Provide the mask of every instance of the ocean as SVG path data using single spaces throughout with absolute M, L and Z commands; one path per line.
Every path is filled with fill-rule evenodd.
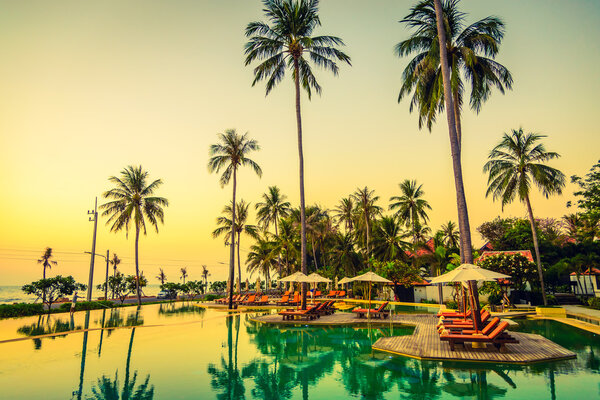
M 27 295 L 21 290 L 21 286 L 0 286 L 0 304 L 8 304 L 25 302 L 30 304 L 36 300 L 36 296 Z M 150 296 L 156 295 L 160 290 L 160 285 L 156 284 L 153 284 L 143 288 L 144 294 Z M 92 296 L 93 299 L 104 296 L 104 292 L 97 289 L 93 289 Z M 82 294 L 84 298 L 87 292 Z

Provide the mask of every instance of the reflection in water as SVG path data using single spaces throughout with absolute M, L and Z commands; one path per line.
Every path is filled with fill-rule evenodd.
M 174 316 L 184 314 L 196 314 L 201 315 L 205 313 L 206 309 L 201 307 L 198 307 L 192 304 L 188 303 L 178 303 L 173 302 L 169 303 L 160 303 L 158 311 L 159 315 L 170 316 Z
M 39 315 L 36 323 L 23 326 L 17 329 L 18 333 L 28 336 L 36 336 L 54 334 L 65 332 L 75 329 L 81 329 L 81 326 L 75 327 L 72 322 L 65 322 L 60 319 L 54 318 L 50 315 Z M 40 338 L 33 339 L 35 349 L 40 351 L 42 342 Z M 48 336 L 52 339 L 58 337 L 63 337 L 67 335 L 62 335 Z

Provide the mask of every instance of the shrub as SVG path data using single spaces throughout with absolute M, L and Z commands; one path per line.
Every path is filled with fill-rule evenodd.
M 452 309 L 457 309 L 458 307 L 458 306 L 457 302 L 450 300 L 445 303 L 447 308 Z
M 591 297 L 593 298 L 588 299 L 588 302 L 589 306 L 595 309 L 600 309 L 600 298 L 596 297 Z
M 85 302 L 77 302 L 75 307 L 75 311 L 93 310 L 98 309 L 106 308 L 110 308 L 115 307 L 111 301 L 93 301 Z M 69 311 L 71 306 L 71 302 L 62 304 L 59 308 L 60 311 Z
M 214 301 L 216 299 L 224 297 L 222 296 L 221 296 L 213 294 L 209 294 L 204 297 L 205 302 L 206 301 Z
M 39 303 L 28 304 L 26 303 L 18 303 L 16 304 L 4 304 L 0 305 L 0 318 L 11 318 L 16 317 L 36 315 L 44 313 L 44 309 L 43 304 Z

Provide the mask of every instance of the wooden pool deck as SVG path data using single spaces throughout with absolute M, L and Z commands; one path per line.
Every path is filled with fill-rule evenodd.
M 440 340 L 436 329 L 437 319 L 434 315 L 414 314 L 401 314 L 393 315 L 392 319 L 381 320 L 360 318 L 351 313 L 337 313 L 311 321 L 284 321 L 280 315 L 273 314 L 256 317 L 252 320 L 262 323 L 282 325 L 360 325 L 369 323 L 376 324 L 391 324 L 414 325 L 415 329 L 412 335 L 385 337 L 379 339 L 372 345 L 373 349 L 398 355 L 424 360 L 463 362 L 485 362 L 511 364 L 526 364 L 575 358 L 576 354 L 539 335 L 516 332 L 510 332 L 520 343 L 506 345 L 506 352 L 500 353 L 491 345 L 481 349 L 473 349 L 469 343 L 464 346 L 456 346 L 455 351 L 451 351 L 448 343 Z

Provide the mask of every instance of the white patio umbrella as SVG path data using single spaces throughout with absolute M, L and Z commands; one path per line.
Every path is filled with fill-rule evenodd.
M 476 290 L 476 281 L 493 281 L 504 278 L 510 278 L 510 276 L 482 268 L 472 264 L 461 264 L 459 267 L 445 274 L 438 276 L 430 281 L 431 284 L 435 284 L 453 282 L 468 282 L 471 295 L 471 305 L 473 316 L 474 327 L 477 332 L 481 323 L 480 318 L 476 312 L 479 308 L 475 303 L 474 290 Z
M 296 282 L 301 283 L 310 283 L 309 279 L 308 281 L 308 276 L 303 273 L 299 271 L 280 279 L 280 281 L 284 282 L 288 282 L 292 283 Z
M 316 285 L 319 283 L 326 283 L 331 282 L 331 280 L 322 276 L 315 272 L 309 275 L 308 276 L 306 282 L 314 285 L 313 287 L 314 291 L 312 293 L 311 298 L 315 299 L 314 298 L 314 296 L 316 289 Z
M 368 272 L 366 273 L 349 279 L 349 281 L 358 281 L 369 282 L 369 310 L 371 309 L 371 291 L 373 282 L 380 283 L 392 283 L 392 281 L 382 277 L 377 274 L 373 272 Z M 367 314 L 370 315 L 370 313 Z
M 338 285 L 347 285 L 350 281 L 351 283 L 351 278 L 345 277 L 340 280 L 339 279 Z M 347 290 L 347 287 L 346 288 Z

